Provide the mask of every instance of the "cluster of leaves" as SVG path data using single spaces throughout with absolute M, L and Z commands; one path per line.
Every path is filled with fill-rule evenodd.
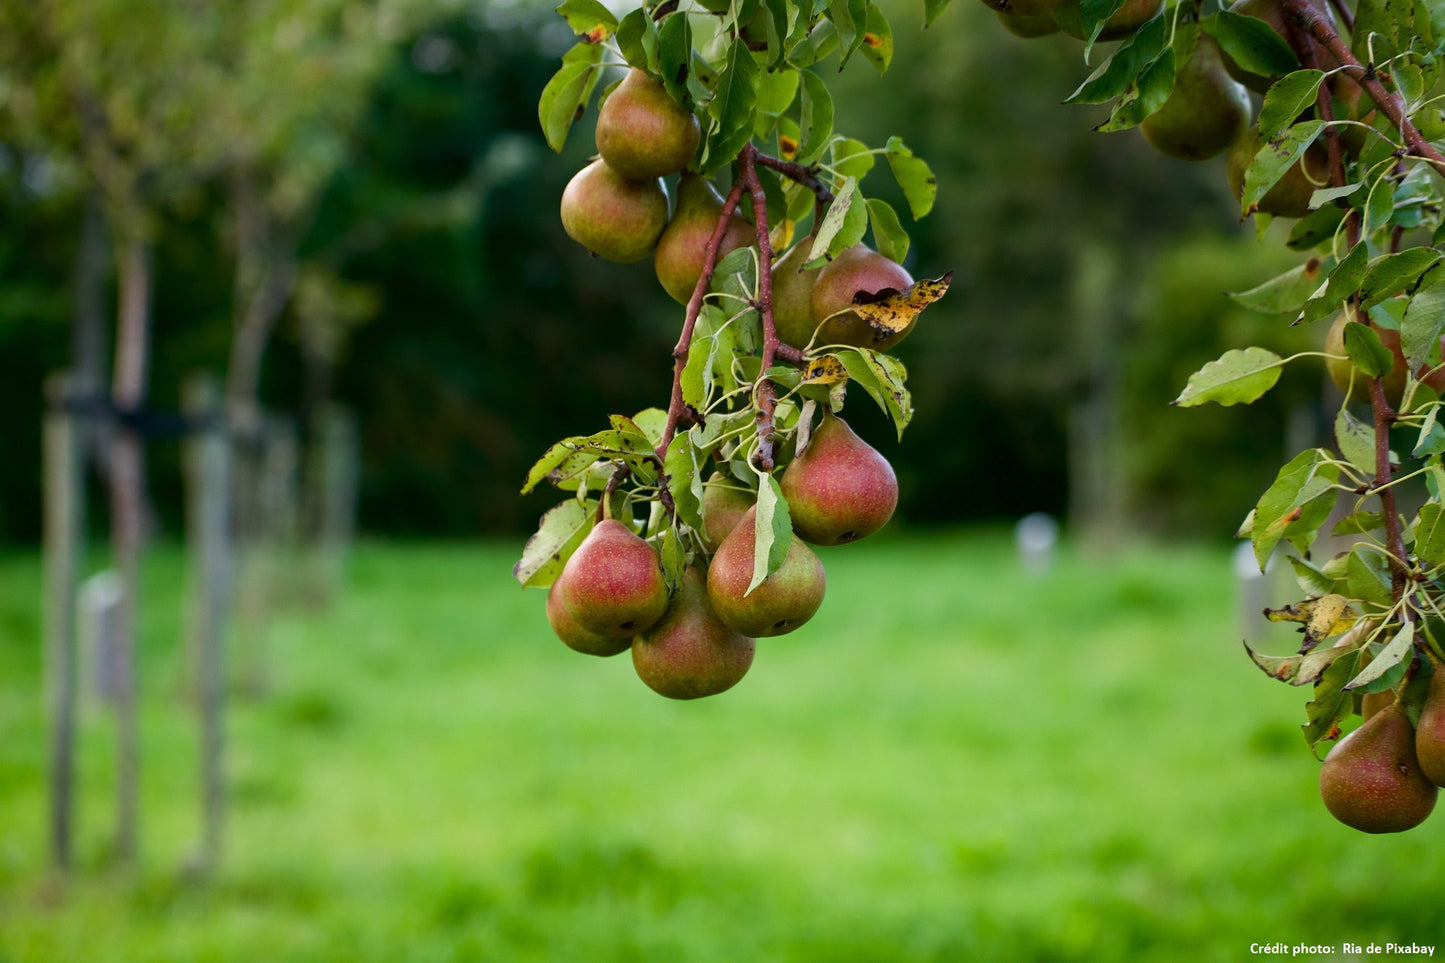
M 757 493 L 754 586 L 780 565 L 792 536 L 789 511 L 774 475 L 806 441 L 815 409 L 842 410 L 850 382 L 872 398 L 891 418 L 900 436 L 913 414 L 905 367 L 896 357 L 865 346 L 811 344 L 802 350 L 780 344 L 773 329 L 769 296 L 771 259 L 792 244 L 806 245 L 805 266 L 819 267 L 870 235 L 874 250 L 899 263 L 911 243 L 897 211 L 886 200 L 864 196 L 862 184 L 882 156 L 915 221 L 930 212 L 937 191 L 933 172 L 898 136 L 875 148 L 835 130 L 833 96 L 815 67 L 835 56 L 840 67 L 858 53 L 884 73 L 893 57 L 892 27 L 873 0 L 743 0 L 647 3 L 619 18 L 596 0 L 567 0 L 557 9 L 579 38 L 541 94 L 538 117 L 550 145 L 558 150 L 589 105 L 607 68 L 625 65 L 659 78 L 671 96 L 699 119 L 702 137 L 690 170 L 714 177 L 729 168 L 734 186 L 724 218 L 756 189 L 763 201 L 737 207 L 770 242 L 730 252 L 714 265 L 705 299 L 689 305 L 675 359 L 672 403 L 628 417 L 613 415 L 608 430 L 558 441 L 531 469 L 523 493 L 546 481 L 573 496 L 546 513 L 513 572 L 523 586 L 549 586 L 599 517 L 621 518 L 658 546 L 669 587 L 675 588 L 688 561 L 707 553 L 702 516 L 704 485 L 712 471 Z M 900 332 L 947 289 L 948 277 L 924 281 L 855 309 L 876 332 Z

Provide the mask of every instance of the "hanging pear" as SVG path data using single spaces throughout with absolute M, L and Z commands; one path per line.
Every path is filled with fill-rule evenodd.
M 856 312 L 848 309 L 862 302 L 875 299 L 890 291 L 904 291 L 912 285 L 913 279 L 904 268 L 883 255 L 860 243 L 844 250 L 820 269 L 811 293 L 810 301 L 813 325 L 821 325 L 817 340 L 818 344 L 839 344 L 885 351 L 893 347 L 911 331 L 912 323 L 900 330 L 879 331 Z
M 835 545 L 860 539 L 881 529 L 891 517 L 899 500 L 896 475 L 886 459 L 858 436 L 844 420 L 829 411 L 814 430 L 806 448 L 789 463 L 779 480 L 782 493 L 789 505 L 794 533 L 817 545 Z
M 685 171 L 678 181 L 676 209 L 658 241 L 654 255 L 655 271 L 662 286 L 678 303 L 688 303 L 702 273 L 708 243 L 717 225 L 724 201 L 707 177 Z M 752 225 L 734 212 L 730 218 L 718 251 L 718 260 L 731 251 L 754 243 L 755 233 Z
M 753 506 L 743 517 L 713 555 L 707 578 L 707 591 L 713 607 L 722 621 L 736 631 L 755 638 L 778 636 L 794 630 L 809 620 L 820 607 L 826 588 L 825 572 L 817 555 L 798 538 L 792 538 L 780 567 L 748 593 L 753 575 L 756 538 L 756 510 Z
M 1258 212 L 1282 217 L 1299 218 L 1309 213 L 1311 199 L 1316 188 L 1329 184 L 1329 163 L 1327 153 L 1318 143 L 1313 143 L 1305 152 L 1266 193 L 1257 205 Z M 1242 198 L 1246 171 L 1263 145 L 1257 127 L 1251 127 L 1232 145 L 1226 160 L 1226 178 L 1236 199 Z
M 813 318 L 812 293 L 822 266 L 805 270 L 803 266 L 812 246 L 812 238 L 804 238 L 775 259 L 772 265 L 772 305 L 775 330 L 780 341 L 797 348 L 805 348 L 812 338 L 817 325 Z
M 1189 58 L 1177 72 L 1173 91 L 1161 107 L 1142 121 L 1138 128 L 1152 147 L 1169 156 L 1184 160 L 1201 161 L 1224 152 L 1243 134 L 1249 122 L 1251 107 L 1247 90 L 1226 72 L 1219 45 L 1212 37 L 1201 33 Z
M 684 568 L 680 587 L 660 620 L 637 636 L 632 643 L 633 665 L 641 680 L 659 694 L 676 699 L 693 699 L 713 695 L 729 689 L 739 681 L 751 666 L 755 652 L 755 641 L 730 629 L 715 614 L 709 601 L 704 577 L 695 566 Z
M 570 648 L 581 653 L 605 657 L 618 654 L 630 647 L 632 639 L 612 637 L 589 631 L 578 624 L 561 600 L 560 579 L 549 588 L 545 606 L 546 617 L 555 635 Z
M 1415 735 L 1415 747 L 1421 770 L 1428 779 L 1437 786 L 1445 786 L 1445 665 L 1436 664 L 1428 686 L 1426 697 L 1418 722 Z
M 644 630 L 659 619 L 668 605 L 668 592 L 657 551 L 617 519 L 604 519 L 593 528 L 567 561 L 559 578 L 561 600 L 578 626 L 592 633 L 617 638 L 628 638 Z
M 1124 0 L 1123 4 L 1106 21 L 1097 39 L 1101 41 L 1119 40 L 1131 35 L 1158 14 L 1163 5 L 1163 0 Z M 1064 0 L 1054 8 L 1054 18 L 1065 33 L 1077 39 L 1084 39 L 1080 0 Z
M 662 181 L 658 177 L 647 180 L 628 180 L 600 158 L 579 171 L 567 184 L 561 197 L 560 210 L 563 227 L 567 234 L 594 254 L 616 263 L 629 263 L 640 260 L 652 251 L 668 220 L 668 197 Z
M 1387 705 L 1331 749 L 1320 771 L 1320 793 L 1327 808 L 1340 822 L 1366 833 L 1391 833 L 1405 831 L 1423 822 L 1435 805 L 1438 789 L 1421 771 L 1416 752 L 1416 735 L 1399 704 Z
M 606 98 L 599 111 L 595 132 L 597 148 L 603 159 L 623 176 L 632 179 L 645 179 L 670 175 L 684 169 L 692 159 L 700 141 L 700 127 L 695 115 L 678 105 L 660 82 L 643 70 L 632 68 Z
M 714 553 L 717 549 L 755 502 L 756 494 L 736 480 L 715 472 L 704 482 L 704 492 L 701 502 L 703 528 L 700 534 L 707 550 Z

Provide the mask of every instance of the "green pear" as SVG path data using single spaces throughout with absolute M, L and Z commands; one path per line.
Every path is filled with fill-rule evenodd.
M 1161 153 L 1183 160 L 1200 161 L 1223 153 L 1243 134 L 1249 123 L 1251 107 L 1247 89 L 1225 71 L 1219 45 L 1212 37 L 1201 33 L 1189 58 L 1177 73 L 1174 89 L 1161 107 L 1142 121 L 1138 127 L 1146 140 Z
M 1320 771 L 1320 793 L 1327 808 L 1340 822 L 1366 833 L 1394 833 L 1414 828 L 1431 813 L 1439 790 L 1421 771 L 1416 755 L 1415 733 L 1399 704 L 1387 705 L 1331 749 Z
M 685 171 L 678 181 L 675 211 L 659 239 L 654 255 L 655 271 L 662 286 L 678 303 L 688 303 L 702 273 L 708 243 L 717 225 L 723 206 L 723 199 L 707 177 Z M 734 212 L 730 218 L 718 250 L 718 260 L 731 251 L 755 243 L 754 226 Z
M 700 534 L 708 552 L 715 552 L 722 542 L 755 503 L 756 493 L 735 480 L 714 472 L 704 484 L 704 492 L 701 503 L 703 528 Z
M 560 209 L 563 226 L 568 235 L 596 255 L 617 263 L 628 263 L 640 260 L 652 251 L 668 220 L 668 198 L 662 179 L 627 180 L 600 158 L 579 171 L 567 184 L 562 195 Z
M 1351 403 L 1368 404 L 1372 401 L 1369 379 L 1356 371 L 1354 363 L 1348 356 L 1345 344 L 1345 327 L 1351 321 L 1359 318 L 1354 308 L 1347 308 L 1336 316 L 1327 332 L 1324 344 L 1327 370 L 1332 380 Z M 1381 380 L 1387 402 L 1394 408 L 1402 403 L 1407 383 L 1408 365 L 1403 353 L 1399 329 L 1373 325 L 1374 329 L 1382 344 L 1393 355 L 1393 368 Z M 1433 369 L 1423 367 L 1417 371 L 1417 377 L 1438 394 L 1445 394 L 1445 367 Z M 1445 351 L 1445 337 L 1441 338 L 1441 346 Z
M 877 300 L 886 292 L 907 290 L 914 280 L 903 267 L 861 243 L 844 250 L 820 269 L 811 294 L 812 321 L 821 327 L 816 341 L 820 344 L 840 344 L 888 351 L 911 331 L 912 323 L 898 330 L 877 330 L 850 307 Z
M 860 438 L 841 418 L 829 412 L 813 431 L 808 444 L 786 467 L 779 481 L 783 497 L 788 502 L 795 534 L 817 545 L 834 545 L 857 540 L 881 529 L 890 519 L 898 502 L 897 478 L 886 458 Z
M 781 565 L 751 592 L 747 591 L 753 576 L 756 535 L 756 507 L 747 512 L 714 553 L 707 577 L 708 596 L 719 618 L 735 631 L 755 638 L 776 636 L 790 632 L 807 622 L 821 605 L 826 587 L 825 573 L 821 562 L 813 551 L 797 537 L 792 538 Z
M 548 591 L 545 609 L 548 621 L 556 636 L 569 647 L 579 652 L 603 657 L 617 655 L 631 646 L 631 638 L 618 638 L 589 631 L 578 624 L 562 601 L 559 586 L 561 582 L 560 577 Z
M 1367 693 L 1363 696 L 1361 706 L 1361 715 L 1364 720 L 1370 719 L 1380 711 L 1396 701 L 1397 693 L 1393 690 L 1387 689 L 1377 692 Z
M 660 694 L 675 699 L 692 699 L 717 694 L 735 685 L 751 666 L 755 652 L 755 641 L 728 628 L 715 614 L 709 601 L 704 577 L 695 566 L 684 568 L 681 584 L 661 619 L 632 640 L 632 657 L 635 670 L 644 683 Z
M 632 179 L 646 179 L 669 175 L 684 169 L 692 159 L 700 141 L 700 128 L 696 116 L 679 105 L 660 82 L 642 70 L 633 68 L 605 99 L 599 111 L 595 132 L 597 148 L 603 159 L 623 176 Z
M 1329 166 L 1328 155 L 1318 143 L 1314 143 L 1259 201 L 1256 208 L 1259 212 L 1282 217 L 1299 218 L 1310 212 L 1309 204 L 1316 188 L 1329 184 Z M 1257 127 L 1251 127 L 1236 140 L 1226 159 L 1226 178 L 1235 197 L 1242 199 L 1245 173 L 1263 144 Z
M 1103 41 L 1119 40 L 1131 35 L 1158 14 L 1163 4 L 1163 0 L 1124 0 L 1123 4 L 1105 23 L 1097 39 Z M 1056 20 L 1064 32 L 1077 39 L 1084 39 L 1079 0 L 1063 0 L 1053 11 Z
M 1058 22 L 1050 12 L 1034 15 L 1023 14 L 1010 10 L 996 10 L 995 15 L 1005 29 L 1016 36 L 1026 39 L 1034 39 L 1056 33 L 1061 29 Z
M 1437 786 L 1445 786 L 1445 666 L 1436 664 L 1429 682 L 1426 696 L 1415 733 L 1415 747 L 1420 768 L 1426 777 Z
M 668 604 L 668 592 L 657 551 L 620 521 L 605 518 L 593 528 L 568 560 L 559 576 L 561 600 L 579 627 L 593 633 L 618 638 L 628 638 L 644 630 L 660 618 Z
M 775 330 L 779 339 L 784 343 L 800 349 L 807 346 L 816 328 L 812 310 L 812 293 L 822 266 L 805 270 L 803 266 L 812 247 L 812 237 L 807 237 L 799 241 L 773 261 L 771 273 L 772 306 Z

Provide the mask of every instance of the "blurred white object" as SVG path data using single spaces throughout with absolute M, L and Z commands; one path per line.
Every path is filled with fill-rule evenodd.
M 1048 571 L 1053 565 L 1059 534 L 1059 523 L 1051 516 L 1040 511 L 1025 516 L 1016 523 L 1014 534 L 1020 560 L 1025 570 L 1031 573 L 1042 573 Z

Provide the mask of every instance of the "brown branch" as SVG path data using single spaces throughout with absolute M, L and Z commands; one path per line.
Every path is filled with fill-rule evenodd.
M 1345 27 L 1347 31 L 1353 35 L 1355 28 L 1355 18 L 1353 12 L 1343 0 L 1330 0 L 1331 5 L 1340 21 Z
M 777 358 L 780 343 L 777 335 L 773 316 L 771 275 L 772 257 L 765 193 L 757 173 L 758 154 L 750 143 L 739 155 L 740 174 L 739 181 L 750 194 L 754 213 L 755 233 L 759 249 L 758 290 L 757 307 L 761 316 L 764 336 L 761 359 L 759 380 L 755 388 L 758 447 L 755 464 L 764 471 L 771 472 L 775 464 L 773 448 L 774 418 L 777 401 L 777 387 L 766 375 Z
M 1308 0 L 1286 0 L 1286 9 L 1292 20 L 1311 34 L 1338 62 L 1342 72 L 1356 79 L 1365 91 L 1401 134 L 1408 153 L 1422 158 L 1434 165 L 1438 173 L 1445 175 L 1445 158 L 1416 128 L 1405 113 L 1403 102 L 1396 96 L 1388 92 L 1380 82 L 1373 66 L 1366 66 L 1357 59 L 1330 22 L 1309 4 Z
M 757 166 L 769 168 L 790 179 L 813 192 L 819 203 L 824 206 L 831 203 L 834 197 L 830 189 L 818 178 L 814 169 L 794 162 L 783 160 L 755 152 L 754 159 Z

